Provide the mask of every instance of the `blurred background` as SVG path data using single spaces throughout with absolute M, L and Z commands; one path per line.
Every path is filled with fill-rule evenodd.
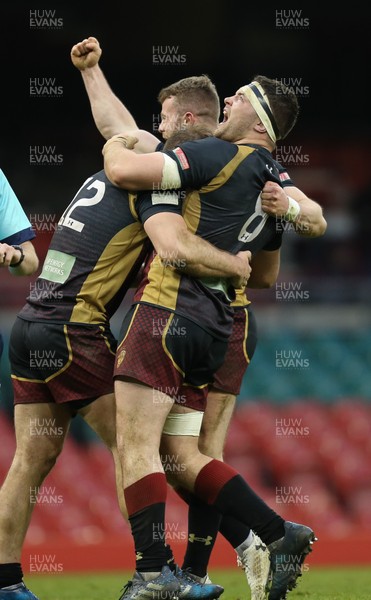
M 285 236 L 279 280 L 271 290 L 254 291 L 250 294 L 258 324 L 258 346 L 244 381 L 224 456 L 283 517 L 312 525 L 322 541 L 312 561 L 341 563 L 371 560 L 371 255 L 369 249 L 371 226 L 370 120 L 364 87 L 368 37 L 368 20 L 356 10 L 270 8 L 217 0 L 176 4 L 166 1 L 157 6 L 148 2 L 130 6 L 130 16 L 125 3 L 107 1 L 96 8 L 79 4 L 69 7 L 53 2 L 41 10 L 28 3 L 5 3 L 1 9 L 2 93 L 0 164 L 38 234 L 34 243 L 42 262 L 59 217 L 85 179 L 103 166 L 101 152 L 104 141 L 94 125 L 81 77 L 70 61 L 71 46 L 92 34 L 103 47 L 101 66 L 114 92 L 125 102 L 140 127 L 156 133 L 159 121 L 157 94 L 162 87 L 184 77 L 207 73 L 216 85 L 222 100 L 259 73 L 282 80 L 296 91 L 300 105 L 300 119 L 291 134 L 277 147 L 276 158 L 285 166 L 297 186 L 322 205 L 328 228 L 323 238 L 303 239 L 289 230 Z M 26 553 L 43 551 L 54 542 L 67 569 L 116 567 L 124 564 L 126 547 L 130 566 L 132 540 L 117 508 L 110 455 L 79 418 L 75 419 L 62 457 L 40 493 L 47 499 L 36 506 L 27 538 Z M 17 278 L 0 271 L 0 327 L 6 341 L 1 361 L 0 440 L 0 479 L 4 479 L 14 451 L 13 410 L 7 346 L 10 329 L 36 277 Z M 185 543 L 186 509 L 170 491 L 168 521 L 176 523 L 170 543 Z M 221 540 L 213 556 L 216 565 L 236 560 Z M 132 299 L 130 293 L 111 322 L 115 335 Z M 124 550 L 116 566 L 111 550 L 125 539 Z M 345 554 L 333 540 L 346 539 L 352 550 Z M 70 551 L 84 546 L 84 553 Z

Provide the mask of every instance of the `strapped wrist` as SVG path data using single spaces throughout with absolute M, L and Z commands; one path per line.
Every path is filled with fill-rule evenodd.
M 286 197 L 288 197 L 289 205 L 287 210 L 283 217 L 286 221 L 290 221 L 291 222 L 295 221 L 298 217 L 300 213 L 301 208 L 299 203 L 294 199 L 289 196 Z

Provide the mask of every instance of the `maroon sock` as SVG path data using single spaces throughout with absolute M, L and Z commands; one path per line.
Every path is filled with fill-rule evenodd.
M 167 491 L 166 477 L 163 473 L 157 472 L 144 477 L 128 487 L 124 491 L 131 529 L 134 541 L 136 556 L 136 570 L 144 572 L 155 571 L 161 571 L 162 567 L 167 564 L 168 556 L 165 546 L 165 511 Z
M 253 530 L 262 540 L 265 544 L 269 544 L 283 536 L 285 532 L 284 527 L 284 520 L 267 505 L 247 484 L 237 471 L 224 463 L 214 459 L 201 469 L 196 479 L 195 486 L 195 494 L 207 503 L 218 509 L 222 514 L 231 515 Z

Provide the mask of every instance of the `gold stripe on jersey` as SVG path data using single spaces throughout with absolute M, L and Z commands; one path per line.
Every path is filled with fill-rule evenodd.
M 136 220 L 137 221 L 139 221 L 139 217 L 136 210 L 135 206 L 135 202 L 137 199 L 137 194 L 129 193 L 128 194 L 129 208 L 132 215 Z
M 246 293 L 245 288 L 237 288 L 239 289 L 235 289 L 236 296 L 235 300 L 232 301 L 231 304 L 232 307 L 243 307 L 251 303 L 252 302 L 248 300 Z
M 158 255 L 156 255 L 151 264 L 148 274 L 148 282 L 144 289 L 143 293 L 140 299 L 141 302 L 145 302 L 175 310 L 177 302 L 178 292 L 181 281 L 181 275 L 172 267 L 167 265 L 165 266 Z
M 105 328 L 102 326 L 99 327 L 101 334 L 106 345 L 110 353 L 115 356 L 116 354 L 116 353 L 112 351 L 109 341 L 107 337 L 104 333 L 105 332 Z
M 245 158 L 249 155 L 255 151 L 255 149 L 251 147 L 243 146 L 239 146 L 236 154 L 229 163 L 227 163 L 223 169 L 219 172 L 217 176 L 212 179 L 209 183 L 202 187 L 199 191 L 201 193 L 206 193 L 211 192 L 219 188 L 226 183 L 235 172 L 238 167 Z
M 118 346 L 116 353 L 116 355 L 119 349 L 120 349 L 122 345 L 125 341 L 129 333 L 135 317 L 140 305 L 138 304 L 135 308 L 127 330 L 125 335 L 123 339 Z
M 53 374 L 45 379 L 46 380 L 31 379 L 17 376 L 12 374 L 11 378 L 19 381 L 23 381 L 39 383 L 47 383 L 65 371 L 71 365 L 73 358 L 73 354 L 71 345 L 68 334 L 67 325 L 68 324 L 64 324 L 63 329 L 65 337 L 67 347 L 68 351 L 68 359 L 66 363 L 63 367 Z
M 197 389 L 202 389 L 210 385 L 211 384 L 207 383 L 198 386 L 191 384 L 184 382 L 183 381 L 182 386 L 187 387 L 191 387 Z
M 198 228 L 200 220 L 201 214 L 201 203 L 199 191 L 195 190 L 189 193 L 188 192 L 183 204 L 182 214 L 186 224 L 191 233 L 195 234 Z
M 20 381 L 25 381 L 35 383 L 40 383 L 45 384 L 46 382 L 45 380 L 33 379 L 26 378 L 17 376 L 13 374 L 11 374 L 11 379 L 17 380 Z
M 249 365 L 250 362 L 250 359 L 247 353 L 246 346 L 246 342 L 248 334 L 248 330 L 249 318 L 248 310 L 246 308 L 244 309 L 245 315 L 245 330 L 243 342 L 242 347 L 243 345 L 243 350 L 246 360 L 246 361 Z
M 171 361 L 175 369 L 184 377 L 185 373 L 174 360 L 170 352 L 166 346 L 166 336 L 172 321 L 173 321 L 174 316 L 173 312 L 168 319 L 167 323 L 164 329 L 162 336 L 162 346 L 164 351 Z
M 141 223 L 137 222 L 126 226 L 111 239 L 99 258 L 95 266 L 84 282 L 76 298 L 76 302 L 70 318 L 70 322 L 89 323 L 102 323 L 102 317 L 105 321 L 105 307 L 116 294 L 129 274 L 143 247 L 143 243 L 147 238 Z

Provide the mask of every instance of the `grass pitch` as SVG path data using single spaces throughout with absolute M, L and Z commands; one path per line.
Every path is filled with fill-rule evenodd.
M 25 575 L 25 584 L 42 600 L 117 600 L 120 596 L 120 591 L 133 573 L 123 572 L 123 574 L 106 574 L 86 573 L 79 575 L 72 574 L 38 575 Z M 299 580 L 298 587 L 287 595 L 289 600 L 370 600 L 371 596 L 370 588 L 371 584 L 370 569 L 366 567 L 349 567 L 329 568 L 311 567 Z M 223 586 L 225 591 L 220 600 L 250 600 L 250 594 L 243 570 L 235 569 L 209 571 L 212 581 Z

